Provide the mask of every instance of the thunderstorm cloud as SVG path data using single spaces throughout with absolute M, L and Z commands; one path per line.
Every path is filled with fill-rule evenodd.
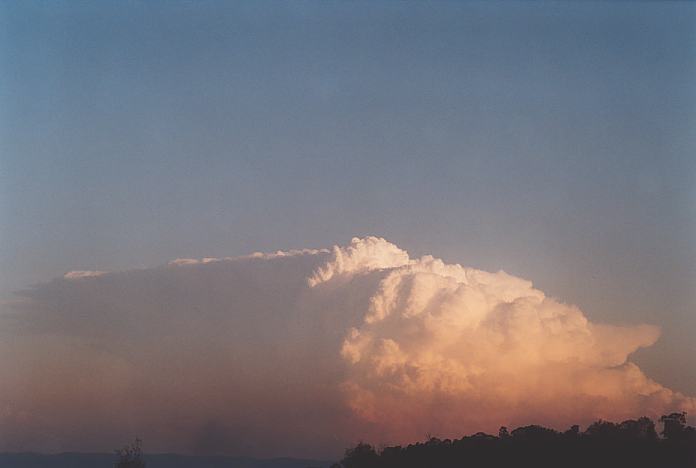
M 496 431 L 499 426 L 536 423 L 557 427 L 603 419 L 613 420 L 644 415 L 655 417 L 668 411 L 696 409 L 696 399 L 671 390 L 648 378 L 628 357 L 639 348 L 650 346 L 658 339 L 659 329 L 651 325 L 615 326 L 590 322 L 580 309 L 547 296 L 528 281 L 502 272 L 492 273 L 446 263 L 430 256 L 413 259 L 403 250 L 381 238 L 367 237 L 333 249 L 281 251 L 235 258 L 178 259 L 156 268 L 117 272 L 77 271 L 20 292 L 17 300 L 0 304 L 0 450 L 109 450 L 135 436 L 143 437 L 150 451 L 263 455 L 334 456 L 357 439 L 400 444 L 425 437 L 425 433 L 452 438 L 474 431 Z

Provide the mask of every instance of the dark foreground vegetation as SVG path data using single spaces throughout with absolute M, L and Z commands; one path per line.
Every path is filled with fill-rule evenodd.
M 564 432 L 533 425 L 518 428 L 509 432 L 504 426 L 500 430 L 498 436 L 479 433 L 456 440 L 432 438 L 426 442 L 377 450 L 369 444 L 361 443 L 355 447 L 347 450 L 342 461 L 334 466 L 344 468 L 443 468 L 447 467 L 526 468 L 566 467 L 601 468 L 657 468 L 696 467 L 696 429 L 686 425 L 686 413 L 674 413 L 659 418 L 663 428 L 659 436 L 653 421 L 645 417 L 635 420 L 628 420 L 618 424 L 604 421 L 595 422 L 582 433 L 577 425 Z

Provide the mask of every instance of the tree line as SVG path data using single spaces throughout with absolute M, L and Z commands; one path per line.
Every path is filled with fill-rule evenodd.
M 360 443 L 346 450 L 344 458 L 331 468 L 454 468 L 472 467 L 559 468 L 649 468 L 657 467 L 674 468 L 696 468 L 696 428 L 687 425 L 686 412 L 663 415 L 659 421 L 663 427 L 658 435 L 655 423 L 646 416 L 617 423 L 600 420 L 592 424 L 583 432 L 576 425 L 562 432 L 536 425 L 520 427 L 510 431 L 505 427 L 501 427 L 497 436 L 480 432 L 454 440 L 431 437 L 426 441 L 404 446 L 393 446 L 377 449 L 368 443 Z

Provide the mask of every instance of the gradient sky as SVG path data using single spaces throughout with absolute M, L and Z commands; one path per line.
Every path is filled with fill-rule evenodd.
M 578 304 L 594 322 L 657 324 L 664 330 L 660 342 L 634 357 L 648 374 L 667 386 L 692 394 L 696 391 L 696 73 L 696 5 L 684 2 L 627 3 L 191 2 L 31 2 L 0 2 L 0 294 L 10 299 L 12 291 L 79 269 L 114 270 L 154 266 L 178 257 L 228 256 L 298 247 L 325 247 L 367 234 L 383 236 L 415 255 L 430 253 L 452 262 L 519 275 L 564 302 Z

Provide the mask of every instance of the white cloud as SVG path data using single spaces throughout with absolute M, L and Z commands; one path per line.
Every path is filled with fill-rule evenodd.
M 309 281 L 310 286 L 314 286 L 338 276 L 347 276 L 378 269 L 398 267 L 406 264 L 410 261 L 407 252 L 381 238 L 373 237 L 367 237 L 363 239 L 353 238 L 350 245 L 346 247 L 333 246 L 333 258 L 323 266 L 315 270 Z
M 79 279 L 84 278 L 95 277 L 103 275 L 107 273 L 106 271 L 102 271 L 80 270 L 75 270 L 64 274 L 64 279 Z
M 616 326 L 591 323 L 579 309 L 548 297 L 529 282 L 502 272 L 492 273 L 445 263 L 430 256 L 412 260 L 405 251 L 381 238 L 369 237 L 327 250 L 298 250 L 234 258 L 178 259 L 163 267 L 112 273 L 92 282 L 75 281 L 101 272 L 81 272 L 31 288 L 20 301 L 4 303 L 0 321 L 0 450 L 107 450 L 136 434 L 145 439 L 151 451 L 219 451 L 264 455 L 335 455 L 348 444 L 362 438 L 379 442 L 406 442 L 430 433 L 446 436 L 534 422 L 562 427 L 599 418 L 616 419 L 696 408 L 696 400 L 666 388 L 648 378 L 628 358 L 636 349 L 653 344 L 660 333 L 654 325 Z

